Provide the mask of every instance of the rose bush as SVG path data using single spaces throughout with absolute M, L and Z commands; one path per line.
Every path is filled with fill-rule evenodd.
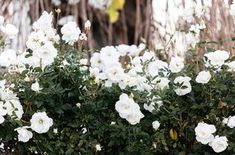
M 235 139 L 234 135 L 235 119 L 235 85 L 234 58 L 229 58 L 229 52 L 216 50 L 208 51 L 202 59 L 193 58 L 188 62 L 176 56 L 168 62 L 160 60 L 155 52 L 148 50 L 144 44 L 137 45 L 127 45 L 107 46 L 98 51 L 91 51 L 83 48 L 82 43 L 87 30 L 80 29 L 75 23 L 71 22 L 64 25 L 61 30 L 62 36 L 58 35 L 52 24 L 53 16 L 45 11 L 40 18 L 33 25 L 33 31 L 26 42 L 27 50 L 21 52 L 6 48 L 4 41 L 11 38 L 18 31 L 14 31 L 7 36 L 8 28 L 13 29 L 2 22 L 4 29 L 1 39 L 2 51 L 0 58 L 1 71 L 0 92 L 0 152 L 5 153 L 12 152 L 16 154 L 147 154 L 212 154 L 219 153 L 232 155 L 235 151 Z

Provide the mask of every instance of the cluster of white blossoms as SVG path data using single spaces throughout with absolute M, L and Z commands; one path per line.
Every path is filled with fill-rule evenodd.
M 233 128 L 235 127 L 235 115 L 233 116 L 229 116 L 228 118 L 224 118 L 223 123 L 227 125 L 228 127 Z
M 58 43 L 58 42 L 60 38 L 58 34 L 56 33 L 56 29 L 53 28 L 53 14 L 51 13 L 47 13 L 45 10 L 37 21 L 33 23 L 33 29 L 34 31 L 30 34 L 26 43 L 26 47 L 31 50 L 32 50 L 32 56 L 27 58 L 25 63 L 35 67 L 40 67 L 44 68 L 45 66 L 49 65 L 54 62 L 54 59 L 57 55 L 57 50 L 54 46 L 54 43 Z M 27 53 L 26 51 L 23 55 L 24 55 L 28 54 Z
M 1 80 L 0 83 L 0 124 L 2 124 L 5 120 L 4 116 L 5 117 L 7 115 L 11 117 L 12 119 L 16 119 L 18 120 L 22 118 L 23 112 L 24 114 L 23 108 L 18 97 L 17 96 L 12 90 L 12 87 L 13 89 L 14 85 L 7 85 L 6 80 Z
M 0 66 L 3 67 L 7 67 L 10 71 L 8 72 L 22 72 L 25 68 L 25 64 L 29 64 L 31 66 L 36 67 L 40 67 L 44 68 L 45 66 L 49 65 L 54 62 L 54 59 L 57 55 L 57 50 L 54 46 L 54 44 L 58 42 L 60 38 L 58 34 L 56 33 L 56 29 L 53 28 L 53 17 L 52 13 L 48 13 L 44 11 L 40 17 L 37 21 L 33 23 L 33 32 L 31 32 L 26 43 L 26 47 L 32 51 L 31 56 L 26 58 L 26 55 L 31 54 L 26 51 L 20 52 L 22 51 L 16 51 L 12 49 L 5 49 L 0 55 Z M 10 32 L 14 32 L 13 30 L 9 30 Z
M 226 137 L 224 136 L 218 136 L 218 135 L 214 137 L 213 133 L 217 132 L 216 131 L 216 129 L 214 125 L 209 124 L 202 122 L 200 122 L 195 129 L 196 139 L 199 142 L 205 145 L 208 144 L 211 146 L 216 153 L 222 152 L 226 149 L 228 145 L 228 141 Z
M 11 89 L 15 86 L 13 85 L 7 85 L 6 80 L 1 80 L 0 83 L 0 124 L 4 123 L 5 121 L 5 117 L 6 115 L 10 116 L 11 119 L 19 120 L 20 121 L 23 115 L 24 111 L 19 99 L 16 94 Z M 30 121 L 31 122 L 31 126 L 25 126 L 16 128 L 15 131 L 17 131 L 18 135 L 18 140 L 24 142 L 26 142 L 33 137 L 33 133 L 27 129 L 31 129 L 40 134 L 42 133 L 46 133 L 53 124 L 53 120 L 47 116 L 45 112 L 40 112 L 33 114 L 33 115 Z
M 177 57 L 172 57 L 169 65 L 165 62 L 158 59 L 153 52 L 149 51 L 143 51 L 145 47 L 141 43 L 138 47 L 135 45 L 131 45 L 131 46 L 123 44 L 115 47 L 113 46 L 107 46 L 101 49 L 100 53 L 94 53 L 91 59 L 91 63 L 90 72 L 92 76 L 95 76 L 96 80 L 100 80 L 103 81 L 106 87 L 110 87 L 114 84 L 118 84 L 121 89 L 125 89 L 126 87 L 130 87 L 134 89 L 134 90 L 145 91 L 145 90 L 150 91 L 154 89 L 158 89 L 161 90 L 169 88 L 169 82 L 170 82 L 168 78 L 171 73 L 177 73 L 181 71 L 184 67 L 184 63 L 182 58 Z
M 118 112 L 120 117 L 127 120 L 131 125 L 134 125 L 140 122 L 140 121 L 144 116 L 140 110 L 140 108 L 138 104 L 134 102 L 133 98 L 129 97 L 128 95 L 123 93 L 123 94 L 120 95 L 119 99 L 120 100 L 116 102 L 115 107 L 116 111 Z

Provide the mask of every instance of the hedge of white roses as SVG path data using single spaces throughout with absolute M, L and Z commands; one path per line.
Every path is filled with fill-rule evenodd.
M 69 22 L 60 29 L 61 35 L 57 34 L 57 30 L 53 27 L 53 13 L 43 12 L 42 16 L 32 25 L 33 30 L 26 43 L 27 51 L 17 51 L 6 46 L 7 42 L 17 35 L 18 31 L 13 25 L 5 23 L 3 16 L 0 23 L 2 51 L 0 55 L 1 76 L 0 85 L 0 153 L 31 154 L 118 154 L 212 154 L 218 153 L 225 154 L 231 154 L 235 152 L 235 139 L 234 135 L 235 119 L 235 62 L 228 51 L 214 50 L 206 53 L 200 60 L 193 58 L 189 62 L 177 56 L 173 56 L 169 62 L 160 60 L 155 52 L 148 50 L 144 44 L 136 45 L 127 45 L 107 46 L 98 51 L 94 51 L 90 59 L 86 49 L 81 46 L 87 39 L 86 33 L 90 28 L 89 20 L 81 30 L 75 22 Z

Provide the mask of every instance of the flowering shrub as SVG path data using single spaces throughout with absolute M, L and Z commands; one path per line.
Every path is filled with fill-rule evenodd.
M 136 45 L 105 46 L 99 51 L 94 52 L 89 60 L 86 51 L 81 45 L 86 34 L 87 26 L 84 31 L 78 27 L 75 22 L 69 22 L 61 28 L 62 38 L 58 35 L 52 24 L 52 15 L 45 12 L 33 25 L 33 31 L 28 38 L 26 45 L 28 49 L 24 53 L 2 47 L 3 51 L 0 56 L 2 70 L 0 85 L 0 122 L 1 152 L 14 152 L 18 154 L 74 154 L 193 154 L 212 154 L 217 153 L 232 154 L 235 150 L 235 139 L 234 135 L 235 119 L 234 113 L 235 109 L 235 64 L 233 58 L 229 59 L 229 52 L 216 50 L 206 53 L 202 59 L 193 59 L 188 63 L 181 58 L 176 56 L 171 58 L 170 63 L 160 60 L 155 53 L 147 49 L 144 44 Z M 13 34 L 5 35 L 8 30 L 4 30 L 2 38 L 11 39 Z M 6 24 L 1 25 L 7 29 Z

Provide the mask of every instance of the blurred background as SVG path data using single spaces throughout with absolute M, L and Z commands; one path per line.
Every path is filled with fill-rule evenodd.
M 90 48 L 99 48 L 107 45 L 128 44 L 138 44 L 142 42 L 146 43 L 150 49 L 159 51 L 165 58 L 175 55 L 184 57 L 189 48 L 197 48 L 199 53 L 204 53 L 206 49 L 214 48 L 227 50 L 234 54 L 234 43 L 233 39 L 235 30 L 235 24 L 234 12 L 235 6 L 232 5 L 232 0 L 0 0 L 0 14 L 6 18 L 7 22 L 15 24 L 19 30 L 18 38 L 13 40 L 11 47 L 17 49 L 24 50 L 27 37 L 31 30 L 31 24 L 38 19 L 43 11 L 54 12 L 55 26 L 60 27 L 68 21 L 76 21 L 82 30 L 86 21 L 90 20 L 92 26 L 88 36 L 87 46 Z M 195 46 L 200 40 L 204 42 L 199 46 Z

